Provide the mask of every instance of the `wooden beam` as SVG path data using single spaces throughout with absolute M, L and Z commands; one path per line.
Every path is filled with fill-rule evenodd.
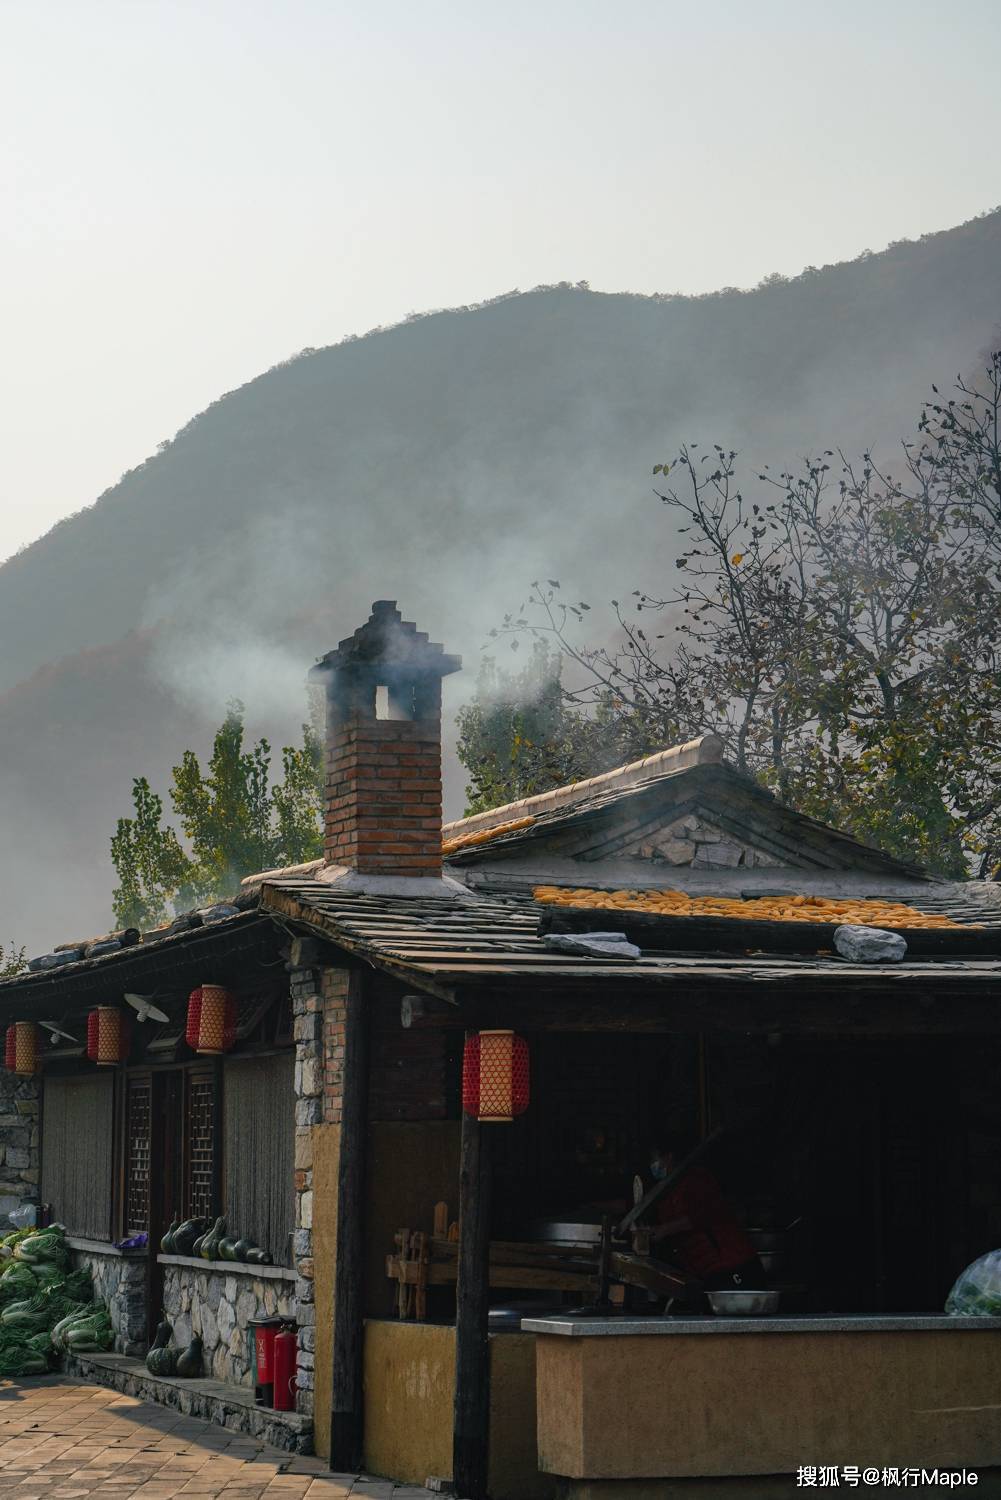
M 460 1230 L 457 1293 L 455 1389 L 453 1440 L 453 1490 L 463 1500 L 486 1500 L 489 1444 L 490 1378 L 488 1341 L 490 1197 L 489 1129 L 470 1116 L 463 1116 L 460 1150 L 459 1217 Z
M 330 1441 L 330 1468 L 336 1472 L 355 1472 L 361 1467 L 363 1448 L 363 1398 L 362 1365 L 364 1312 L 365 1154 L 367 1127 L 368 1052 L 368 1016 L 364 1004 L 363 977 L 358 970 L 350 971 L 345 1010 L 341 1137 L 338 1164 L 336 1239 Z
M 480 1030 L 503 1026 L 530 1032 L 586 1032 L 670 1034 L 695 1033 L 784 1034 L 821 1037 L 984 1036 L 1001 1034 L 1001 1009 L 996 990 L 973 994 L 944 991 L 926 1007 L 906 986 L 891 992 L 865 988 L 833 991 L 808 987 L 768 987 L 737 982 L 685 983 L 669 990 L 624 983 L 629 971 L 624 970 L 599 993 L 593 988 L 551 981 L 547 995 L 526 986 L 521 990 L 470 986 L 460 991 L 453 1023 Z

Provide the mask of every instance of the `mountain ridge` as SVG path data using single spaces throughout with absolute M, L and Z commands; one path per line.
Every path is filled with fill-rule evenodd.
M 163 774 L 189 743 L 204 750 L 229 696 L 240 696 L 276 744 L 293 737 L 304 713 L 303 678 L 309 663 L 365 617 L 373 597 L 396 597 L 408 616 L 467 659 L 455 699 L 469 692 L 479 648 L 535 576 L 559 577 L 573 597 L 597 602 L 637 586 L 654 593 L 672 554 L 672 539 L 651 489 L 651 468 L 683 440 L 744 449 L 750 467 L 786 465 L 819 448 L 895 450 L 931 387 L 976 368 L 1001 327 L 1001 210 L 958 226 L 787 280 L 695 297 L 594 292 L 578 283 L 502 295 L 471 308 L 434 311 L 282 362 L 214 402 L 103 495 L 0 565 L 0 814 L 9 852 L 0 884 L 13 938 L 58 941 L 52 913 L 66 911 L 69 927 L 106 925 L 112 879 L 106 852 L 115 816 L 128 812 L 131 776 Z M 450 813 L 461 812 L 461 780 L 451 761 Z M 47 881 L 46 913 L 38 916 L 33 877 Z

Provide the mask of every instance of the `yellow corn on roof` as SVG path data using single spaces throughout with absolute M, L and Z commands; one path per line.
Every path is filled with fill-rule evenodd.
M 535 822 L 534 816 L 529 815 L 449 839 L 443 840 L 441 848 L 444 855 L 453 853 L 460 849 L 481 844 L 507 833 L 521 829 Z
M 690 895 L 676 890 L 629 890 L 607 891 L 584 888 L 538 886 L 533 889 L 534 900 L 544 904 L 649 913 L 657 915 L 733 917 L 748 920 L 791 921 L 873 926 L 882 928 L 967 929 L 981 924 L 960 923 L 945 915 L 930 915 L 901 902 L 856 898 L 835 898 L 817 895 L 772 896 L 744 899 Z

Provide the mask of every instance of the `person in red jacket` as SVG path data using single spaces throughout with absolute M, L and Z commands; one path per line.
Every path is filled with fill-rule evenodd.
M 699 1161 L 654 1205 L 656 1224 L 651 1238 L 668 1258 L 709 1289 L 740 1288 L 756 1289 L 768 1284 L 753 1245 L 731 1209 L 714 1175 Z M 687 1144 L 671 1137 L 658 1139 L 651 1152 L 651 1170 L 655 1179 L 665 1179 L 691 1148 Z

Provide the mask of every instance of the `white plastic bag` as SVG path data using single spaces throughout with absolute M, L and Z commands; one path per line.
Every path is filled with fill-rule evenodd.
M 1001 1249 L 983 1255 L 966 1268 L 957 1279 L 946 1300 L 945 1310 L 949 1315 L 970 1317 L 983 1316 L 1001 1317 Z
M 37 1205 L 27 1204 L 8 1213 L 8 1220 L 18 1229 L 28 1228 L 37 1226 L 38 1210 Z

